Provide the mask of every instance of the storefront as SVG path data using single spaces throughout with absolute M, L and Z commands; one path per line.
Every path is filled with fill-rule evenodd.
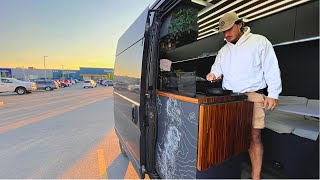
M 80 67 L 80 75 L 83 79 L 84 80 L 91 80 L 108 79 L 113 79 L 113 69 L 111 68 L 94 68 Z

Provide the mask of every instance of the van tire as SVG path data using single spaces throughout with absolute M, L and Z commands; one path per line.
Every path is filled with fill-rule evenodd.
M 127 157 L 127 155 L 120 141 L 119 140 L 120 151 L 121 149 L 121 154 L 126 157 Z
M 27 92 L 26 89 L 23 87 L 19 87 L 14 91 L 19 95 L 27 94 L 25 93 Z
M 47 91 L 51 91 L 54 90 L 50 87 L 46 87 L 45 90 Z

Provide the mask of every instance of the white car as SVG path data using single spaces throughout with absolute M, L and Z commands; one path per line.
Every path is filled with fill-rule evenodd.
M 30 82 L 21 81 L 14 78 L 0 78 L 0 93 L 5 92 L 15 92 L 19 95 L 20 95 L 33 92 L 34 91 L 37 89 L 36 83 Z
M 93 80 L 85 80 L 83 84 L 83 88 L 90 88 L 97 87 L 97 83 Z

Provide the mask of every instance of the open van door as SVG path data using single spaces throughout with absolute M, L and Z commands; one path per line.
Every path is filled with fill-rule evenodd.
M 114 70 L 114 80 L 113 84 L 114 88 L 114 110 L 115 130 L 119 139 L 121 151 L 125 156 L 126 154 L 134 167 L 140 178 L 144 178 L 145 166 L 145 120 L 144 122 L 145 114 L 145 92 L 146 83 L 144 73 L 145 62 L 148 45 L 148 37 L 147 33 L 149 25 L 149 8 L 146 8 L 143 12 L 137 19 L 121 37 L 118 42 Z

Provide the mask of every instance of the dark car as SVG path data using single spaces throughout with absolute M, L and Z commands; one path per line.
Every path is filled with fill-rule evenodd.
M 60 86 L 63 88 L 68 87 L 64 82 L 60 82 Z
M 51 91 L 55 89 L 58 89 L 59 87 L 59 85 L 53 81 L 36 81 L 37 87 L 38 90 L 42 89 L 41 90 Z
M 113 86 L 113 81 L 111 80 L 103 80 L 101 83 L 101 85 L 108 86 Z

